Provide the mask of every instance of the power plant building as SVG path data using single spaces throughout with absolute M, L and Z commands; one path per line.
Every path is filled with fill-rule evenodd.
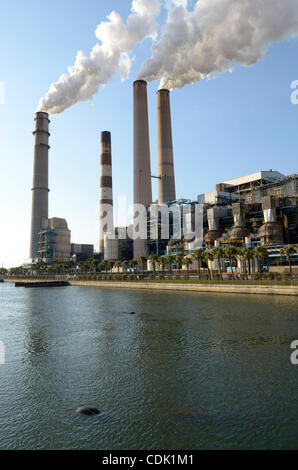
M 125 227 L 114 227 L 112 169 L 111 134 L 107 131 L 101 133 L 100 177 L 100 235 L 99 254 L 95 254 L 93 245 L 85 245 L 71 244 L 70 233 L 65 219 L 48 218 L 48 178 L 49 122 L 48 113 L 36 112 L 35 122 L 34 173 L 33 178 L 30 253 L 33 262 L 55 263 L 68 263 L 72 255 L 77 261 L 95 257 L 100 260 L 114 260 L 135 259 L 152 254 L 160 256 L 167 254 L 187 254 L 198 248 L 196 239 L 181 234 L 180 238 L 175 236 L 186 219 L 191 236 L 199 204 L 201 212 L 200 227 L 202 235 L 200 243 L 205 248 L 230 245 L 239 247 L 265 244 L 269 252 L 270 263 L 276 262 L 278 251 L 284 244 L 297 244 L 297 218 L 298 178 L 296 174 L 286 176 L 276 170 L 260 171 L 216 184 L 215 190 L 198 195 L 197 200 L 176 199 L 173 141 L 169 90 L 162 89 L 157 92 L 158 168 L 158 176 L 152 176 L 151 171 L 147 91 L 147 82 L 138 79 L 133 85 L 133 107 L 134 111 L 133 128 L 133 203 L 141 206 L 134 209 L 134 223 L 142 208 L 145 219 L 145 237 L 133 240 L 127 234 L 139 231 L 135 224 Z M 157 215 L 152 217 L 152 177 L 158 178 L 158 188 Z M 168 208 L 168 232 L 166 237 L 161 237 L 164 227 L 160 214 L 162 208 Z M 182 217 L 177 221 L 173 215 L 176 209 Z M 190 213 L 185 216 L 186 208 L 190 209 Z
M 39 246 L 38 253 L 38 260 L 45 263 L 69 263 L 71 254 L 71 233 L 65 219 L 55 218 L 48 219 L 48 228 L 40 230 L 38 241 Z

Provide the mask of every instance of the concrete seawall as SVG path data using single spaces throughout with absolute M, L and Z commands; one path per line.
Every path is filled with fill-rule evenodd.
M 70 285 L 74 286 L 108 288 L 131 289 L 148 289 L 163 290 L 180 291 L 203 292 L 219 293 L 242 294 L 269 295 L 283 295 L 298 296 L 298 286 L 259 286 L 255 285 L 251 286 L 215 285 L 206 284 L 168 283 L 140 282 L 94 281 L 70 281 Z

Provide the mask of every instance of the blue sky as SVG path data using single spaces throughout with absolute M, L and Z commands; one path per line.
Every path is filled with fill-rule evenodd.
M 221 74 L 216 79 L 208 80 L 173 91 L 171 97 L 177 192 L 177 197 L 194 198 L 200 193 L 214 189 L 215 183 L 259 170 L 275 169 L 285 174 L 297 172 L 298 107 L 290 103 L 291 82 L 298 79 L 298 40 L 286 40 L 269 48 L 270 55 L 253 67 L 235 66 L 234 72 Z M 96 42 L 94 29 L 114 9 L 126 19 L 131 5 L 130 0 L 54 0 L 41 2 L 36 0 L 15 0 L 14 2 L 2 1 L 0 13 L 0 79 L 5 85 L 5 103 L 0 105 L 0 202 L 1 206 L 0 265 L 9 266 L 21 264 L 28 256 L 30 229 L 34 115 L 39 100 L 73 61 L 79 49 L 89 52 Z M 97 246 L 98 222 L 100 133 L 103 129 L 112 131 L 114 198 L 125 196 L 132 203 L 132 163 L 133 145 L 132 84 L 143 61 L 150 56 L 151 41 L 147 40 L 134 49 L 135 60 L 128 80 L 122 83 L 117 75 L 95 95 L 92 106 L 89 101 L 77 104 L 63 113 L 51 117 L 50 184 L 50 216 L 66 218 L 72 233 L 72 241 L 78 243 L 93 243 Z M 148 84 L 152 170 L 156 175 L 157 161 L 156 96 L 158 82 Z M 157 197 L 157 184 L 153 179 L 153 193 Z

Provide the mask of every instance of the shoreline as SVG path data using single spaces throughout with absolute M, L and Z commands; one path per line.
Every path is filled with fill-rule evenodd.
M 298 286 L 289 286 L 259 285 L 255 284 L 251 285 L 215 284 L 204 284 L 171 282 L 134 281 L 116 281 L 68 280 L 68 286 L 105 288 L 128 289 L 169 291 L 192 292 L 206 292 L 223 294 L 227 293 L 232 294 L 261 295 L 277 295 L 298 296 Z M 25 281 L 26 283 L 31 282 L 27 279 L 5 279 L 4 283 L 13 283 Z M 39 280 L 32 280 L 32 284 L 39 284 Z M 53 281 L 49 280 L 48 282 L 50 285 Z
M 123 281 L 119 282 L 115 281 L 69 281 L 70 286 L 89 287 L 107 288 L 128 289 L 155 290 L 183 291 L 200 292 L 221 293 L 259 295 L 279 295 L 298 296 L 298 286 L 259 286 L 255 285 L 251 286 L 240 286 L 212 284 L 196 284 L 162 283 L 164 282 L 156 283 L 143 281 L 137 282 L 129 282 Z

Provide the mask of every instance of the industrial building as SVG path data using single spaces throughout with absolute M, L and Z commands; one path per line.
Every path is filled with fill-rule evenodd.
M 87 259 L 92 259 L 94 255 L 94 245 L 90 244 L 80 244 L 72 243 L 71 246 L 71 258 L 74 262 L 74 257 L 76 262 L 85 261 L 89 260 Z
M 203 194 L 199 194 L 196 201 L 176 200 L 175 178 L 170 103 L 170 90 L 159 90 L 157 94 L 158 158 L 158 176 L 151 176 L 150 148 L 148 120 L 147 83 L 139 79 L 134 85 L 134 204 L 143 204 L 147 212 L 147 240 L 134 240 L 133 258 L 137 259 L 141 256 L 147 256 L 151 254 L 188 253 L 198 248 L 193 241 L 187 240 L 182 236 L 180 240 L 172 239 L 176 230 L 172 214 L 168 214 L 169 235 L 167 240 L 160 236 L 162 230 L 159 214 L 155 220 L 150 215 L 152 200 L 151 178 L 158 178 L 158 207 L 166 206 L 170 209 L 178 207 L 182 215 L 186 206 L 191 207 L 190 222 L 193 224 L 196 205 L 200 205 L 203 211 L 202 224 L 202 245 L 207 248 L 230 244 L 236 246 L 252 246 L 263 243 L 274 252 L 283 245 L 297 243 L 297 175 L 286 176 L 277 171 L 260 171 L 216 184 L 215 190 Z M 115 260 L 117 241 L 113 240 L 114 246 L 112 251 L 108 241 L 104 259 L 109 259 L 111 251 Z M 118 240 L 118 257 L 122 259 L 119 249 L 123 244 L 123 240 Z M 154 230 L 160 235 L 156 238 L 151 236 Z
M 272 263 L 276 260 L 280 248 L 285 244 L 297 244 L 297 174 L 286 176 L 277 171 L 269 170 L 257 172 L 218 183 L 213 191 L 198 195 L 196 200 L 176 199 L 176 192 L 170 97 L 169 90 L 162 89 L 157 92 L 157 134 L 158 175 L 152 175 L 151 169 L 150 145 L 147 94 L 147 82 L 138 79 L 133 85 L 133 111 L 134 115 L 133 140 L 133 157 L 134 169 L 133 178 L 134 224 L 127 227 L 114 227 L 111 133 L 107 131 L 101 132 L 100 170 L 99 253 L 94 253 L 94 245 L 71 244 L 71 234 L 65 219 L 48 217 L 48 186 L 49 118 L 48 113 L 36 112 L 34 138 L 34 162 L 30 248 L 30 257 L 32 263 L 67 263 L 71 261 L 84 261 L 93 257 L 99 260 L 110 260 L 139 259 L 141 256 L 190 253 L 202 246 L 207 248 L 230 245 L 237 246 L 254 246 L 262 243 L 269 249 Z M 195 224 L 198 207 L 201 211 L 200 226 L 201 239 L 189 238 L 183 232 L 180 238 L 176 236 L 186 220 L 191 233 Z M 132 228 L 136 234 L 140 229 L 135 222 L 142 207 L 145 212 L 145 237 L 132 240 L 128 235 Z M 158 179 L 158 200 L 153 204 L 152 197 L 152 178 Z M 169 213 L 166 223 L 168 231 L 166 236 L 161 236 L 165 227 L 160 215 L 163 208 L 167 208 Z M 152 217 L 152 206 L 157 206 L 157 215 Z M 177 221 L 173 214 L 177 210 L 182 217 Z
M 46 264 L 59 263 L 69 263 L 71 251 L 71 233 L 65 219 L 53 218 L 48 220 L 48 224 L 47 228 L 43 228 L 39 233 L 38 244 L 39 245 L 38 252 L 38 261 Z

